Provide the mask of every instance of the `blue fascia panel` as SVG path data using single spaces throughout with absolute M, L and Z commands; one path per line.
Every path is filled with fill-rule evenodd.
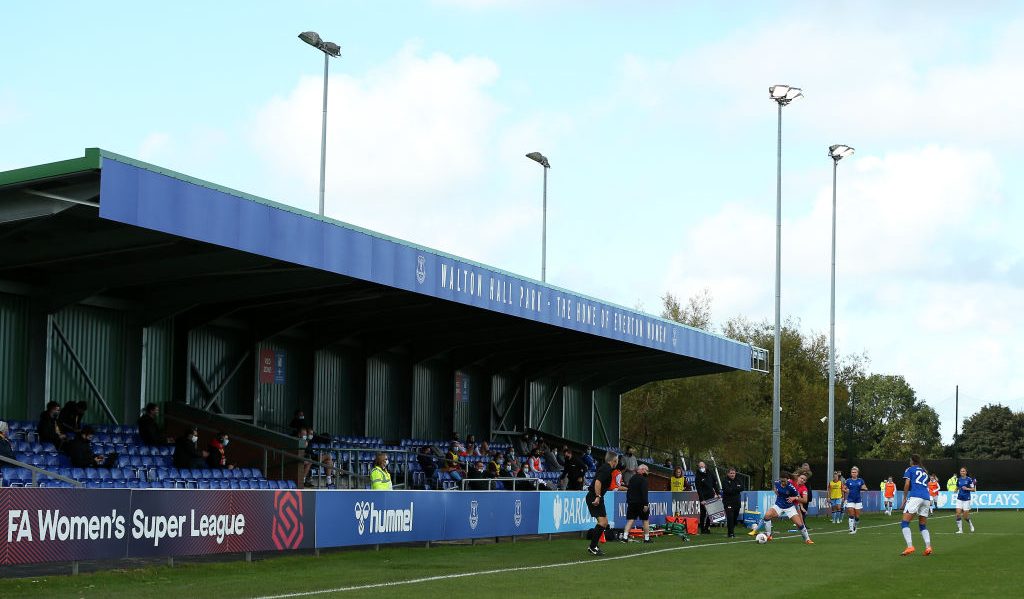
M 456 257 L 246 195 L 104 152 L 101 170 L 100 216 L 106 219 L 268 257 L 513 316 L 742 370 L 750 370 L 751 350 L 747 344 L 621 307 Z

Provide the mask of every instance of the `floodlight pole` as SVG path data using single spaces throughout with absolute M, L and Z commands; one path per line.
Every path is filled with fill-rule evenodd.
M 775 324 L 773 370 L 772 437 L 772 464 L 773 480 L 778 480 L 780 473 L 781 452 L 780 448 L 781 440 L 781 423 L 780 380 L 781 364 L 780 360 L 781 348 L 781 222 L 781 171 L 782 149 L 782 114 L 783 102 L 777 100 L 778 108 L 777 164 L 777 207 L 776 230 L 776 260 L 775 293 Z
M 327 116 L 328 86 L 328 68 L 330 55 L 324 51 L 324 69 L 323 92 L 322 123 L 321 157 L 320 166 L 319 207 L 319 215 L 324 217 L 325 209 L 325 181 L 326 159 L 326 138 Z
M 542 213 L 542 258 L 541 281 L 546 283 L 546 228 L 547 206 L 547 189 L 548 167 L 543 167 L 543 190 Z
M 833 156 L 833 183 L 832 206 L 832 231 L 831 264 L 830 322 L 829 365 L 828 411 L 827 462 L 827 472 L 830 480 L 834 471 L 835 453 L 834 423 L 835 419 L 835 283 L 836 261 L 836 189 L 838 157 Z

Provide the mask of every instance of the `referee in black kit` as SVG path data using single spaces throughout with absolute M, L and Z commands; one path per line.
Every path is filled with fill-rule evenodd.
M 606 508 L 603 498 L 611 483 L 612 471 L 618 462 L 618 455 L 614 452 L 607 452 L 604 463 L 597 470 L 593 481 L 588 490 L 586 500 L 591 516 L 597 519 L 597 523 L 593 530 L 588 551 L 592 555 L 601 557 L 604 553 L 598 546 L 601 536 L 608 528 L 608 522 Z

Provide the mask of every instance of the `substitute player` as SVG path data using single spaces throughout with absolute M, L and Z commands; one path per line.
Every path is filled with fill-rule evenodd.
M 930 497 L 930 514 L 933 514 L 935 509 L 937 508 L 937 498 L 940 491 L 940 484 L 938 480 L 937 475 L 932 473 L 928 485 L 928 489 Z
M 916 514 L 919 521 L 919 529 L 926 546 L 924 553 L 925 557 L 932 554 L 932 548 L 927 523 L 930 501 L 927 485 L 929 477 L 927 472 L 923 469 L 920 456 L 916 454 L 911 454 L 910 465 L 904 473 L 904 500 L 901 510 L 903 514 L 901 524 L 901 530 L 907 546 L 901 555 L 906 556 L 913 554 L 915 550 L 910 529 L 910 522 Z
M 598 546 L 601 537 L 608 528 L 608 523 L 606 507 L 603 498 L 611 484 L 613 469 L 618 465 L 618 455 L 614 452 L 606 452 L 605 461 L 597 470 L 593 481 L 588 489 L 586 501 L 590 515 L 596 519 L 597 523 L 593 529 L 588 551 L 592 555 L 601 556 L 605 554 Z
M 896 486 L 891 476 L 882 484 L 886 514 L 891 516 L 894 505 L 894 498 Z
M 976 491 L 976 479 L 969 476 L 966 468 L 962 466 L 957 481 L 956 518 L 957 529 L 956 534 L 962 534 L 963 530 L 963 518 L 967 521 L 970 528 L 970 532 L 975 532 L 975 528 L 970 518 L 971 502 L 972 492 Z
M 795 477 L 787 472 L 781 472 L 782 478 L 774 483 L 776 498 L 775 503 L 769 507 L 764 516 L 748 535 L 756 535 L 758 531 L 763 525 L 768 535 L 768 539 L 772 540 L 772 520 L 780 516 L 788 517 L 797 527 L 803 537 L 806 544 L 813 544 L 797 506 L 802 500 L 800 493 L 797 489 L 797 484 L 802 485 L 806 483 L 806 478 L 803 474 Z
M 845 481 L 843 490 L 847 511 L 849 527 L 849 534 L 856 534 L 860 516 L 863 506 L 861 493 L 866 485 L 866 481 L 859 477 L 859 469 L 855 465 L 850 472 L 850 478 Z
M 828 496 L 830 501 L 832 522 L 835 524 L 841 523 L 842 515 L 842 511 L 843 483 L 840 471 L 835 471 L 832 478 L 828 486 Z

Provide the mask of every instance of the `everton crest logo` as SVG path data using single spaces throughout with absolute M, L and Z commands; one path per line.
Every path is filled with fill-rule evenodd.
M 517 528 L 521 526 L 522 520 L 522 500 L 516 499 L 514 506 L 514 523 Z
M 479 519 L 478 510 L 478 501 L 474 500 L 470 502 L 470 509 L 469 522 L 471 529 L 476 529 Z
M 421 255 L 417 256 L 416 279 L 419 284 L 423 284 L 426 278 L 426 274 L 425 257 Z

